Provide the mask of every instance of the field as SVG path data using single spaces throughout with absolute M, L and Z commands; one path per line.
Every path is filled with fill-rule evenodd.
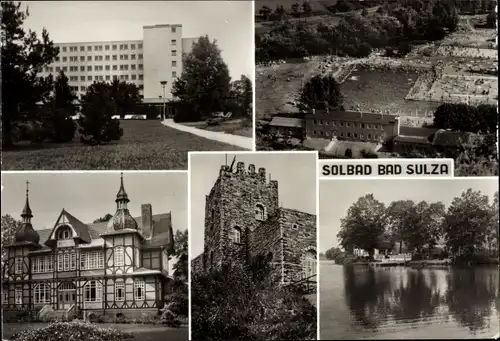
M 2 170 L 109 170 L 113 169 L 140 170 L 183 170 L 187 169 L 187 151 L 207 151 L 242 150 L 237 147 L 203 138 L 161 125 L 159 121 L 134 120 L 126 121 L 121 120 L 120 124 L 124 131 L 121 140 L 102 146 L 88 146 L 79 142 L 79 135 L 70 143 L 57 144 L 47 143 L 42 146 L 30 145 L 20 145 L 11 150 L 3 150 L 2 161 Z
M 169 328 L 162 325 L 130 324 L 103 324 L 105 323 L 96 325 L 102 328 L 111 328 L 119 330 L 123 332 L 131 332 L 135 334 L 135 339 L 130 340 L 153 341 L 161 341 L 165 340 L 174 341 L 183 341 L 189 338 L 188 328 Z M 42 328 L 48 325 L 46 323 L 4 323 L 2 326 L 2 331 L 3 333 L 2 338 L 7 340 L 11 338 L 13 334 L 21 330 L 25 330 L 30 329 L 30 330 Z

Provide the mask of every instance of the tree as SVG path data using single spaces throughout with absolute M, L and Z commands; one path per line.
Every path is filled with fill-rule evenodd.
M 403 248 L 403 242 L 406 242 L 408 239 L 408 233 L 411 229 L 411 217 L 409 213 L 414 209 L 415 203 L 411 200 L 400 200 L 394 201 L 387 207 L 387 214 L 388 230 L 391 235 L 393 241 L 399 243 L 399 253 Z
M 482 246 L 486 238 L 487 227 L 491 221 L 491 211 L 489 204 L 488 196 L 484 195 L 479 191 L 469 189 L 461 193 L 461 197 L 455 197 L 448 209 L 444 217 L 442 228 L 447 246 L 451 252 L 468 257 L 473 256 L 478 248 Z
M 13 217 L 8 214 L 6 214 L 1 217 L 1 245 L 4 246 L 10 244 L 14 241 L 14 237 L 17 230 L 22 226 L 22 222 L 13 218 Z M 1 252 L 1 256 L 2 278 L 3 278 L 7 271 L 8 267 L 6 263 L 7 259 L 7 249 L 4 247 L 2 247 Z
M 241 78 L 232 82 L 231 87 L 230 93 L 232 98 L 235 98 L 238 107 L 240 111 L 247 115 L 251 115 L 252 113 L 253 92 L 252 83 L 250 79 L 244 75 L 241 75 Z
M 219 49 L 215 40 L 211 42 L 208 36 L 204 36 L 199 38 L 197 42 L 193 44 L 192 51 L 188 54 L 184 56 L 183 65 L 183 71 L 181 77 L 176 80 L 173 85 L 172 94 L 188 105 L 190 111 L 186 120 L 190 120 L 195 121 L 210 116 L 213 112 L 222 111 L 225 101 L 229 97 L 230 83 L 229 71 L 227 65 L 223 60 Z
M 379 247 L 379 238 L 384 234 L 387 221 L 384 204 L 374 198 L 373 194 L 368 194 L 358 199 L 349 209 L 347 216 L 341 220 L 341 229 L 337 236 L 345 250 L 350 250 L 356 248 L 362 249 L 368 252 L 373 258 L 374 250 Z
M 487 225 L 486 238 L 486 242 L 488 250 L 488 254 L 492 257 L 494 249 L 498 254 L 499 250 L 499 241 L 500 243 L 499 227 L 500 223 L 499 218 L 499 193 L 497 190 L 494 194 L 491 206 L 490 205 L 491 222 Z
M 262 6 L 259 11 L 259 15 L 264 19 L 262 20 L 269 20 L 269 18 L 272 13 L 272 9 L 267 6 Z
M 132 114 L 136 113 L 138 109 L 142 102 L 138 87 L 135 84 L 117 80 L 115 79 L 111 84 L 111 96 L 114 101 L 116 105 L 117 114 L 122 118 L 124 118 L 126 114 Z
M 299 97 L 299 109 L 303 111 L 310 111 L 313 109 L 322 109 L 325 105 L 325 101 L 329 107 L 336 109 L 342 109 L 343 97 L 340 91 L 340 85 L 332 75 L 325 76 L 317 75 L 310 79 L 302 88 Z
M 68 78 L 62 70 L 57 77 L 54 86 L 53 94 L 50 98 L 48 103 L 44 105 L 45 108 L 43 118 L 43 122 L 48 132 L 50 139 L 54 142 L 70 142 L 74 137 L 76 129 L 76 125 L 72 117 L 77 112 L 74 103 L 77 97 L 70 88 L 68 82 Z
M 337 260 L 344 255 L 340 248 L 334 247 L 333 247 L 326 251 L 325 255 L 326 259 L 331 260 Z
M 274 13 L 275 17 L 279 20 L 284 20 L 286 16 L 286 11 L 283 5 L 278 5 L 275 10 Z
M 44 29 L 41 40 L 37 37 L 36 33 L 30 30 L 26 33 L 22 26 L 29 13 L 27 9 L 24 13 L 20 8 L 22 3 L 2 2 L 2 43 L 1 50 L 2 60 L 1 64 L 2 84 L 2 147 L 11 147 L 13 143 L 13 129 L 16 123 L 23 121 L 30 121 L 37 112 L 37 103 L 43 100 L 52 89 L 52 83 L 46 79 L 41 79 L 36 75 L 46 66 L 54 61 L 59 53 L 58 49 L 49 38 L 48 32 Z
M 292 4 L 291 8 L 291 12 L 292 16 L 297 17 L 301 16 L 300 15 L 300 7 L 299 3 L 296 3 Z
M 110 220 L 110 219 L 114 217 L 112 216 L 114 215 L 108 213 L 102 217 L 99 218 L 93 221 L 93 223 L 106 222 Z
M 123 134 L 123 130 L 120 126 L 119 120 L 111 118 L 117 114 L 117 106 L 113 99 L 110 84 L 102 83 L 94 83 L 88 87 L 86 94 L 82 98 L 82 116 L 79 121 L 80 125 L 79 131 L 82 135 L 81 140 L 84 143 L 93 145 L 97 144 L 101 144 L 115 140 L 119 140 Z
M 302 10 L 305 17 L 310 16 L 312 13 L 312 8 L 309 2 L 308 1 L 304 1 L 302 5 Z
M 187 281 L 188 277 L 188 261 L 189 256 L 188 251 L 188 230 L 183 231 L 177 230 L 174 237 L 174 246 L 175 248 L 174 253 L 177 258 L 177 261 L 173 267 L 174 271 L 174 277 L 180 280 Z
M 436 245 L 441 234 L 441 227 L 442 221 L 445 211 L 445 206 L 441 202 L 431 203 L 430 204 L 422 200 L 407 213 L 411 216 L 411 226 L 407 226 L 408 230 L 405 232 L 406 242 L 410 250 L 414 250 L 418 253 L 421 253 L 426 247 L 429 251 Z

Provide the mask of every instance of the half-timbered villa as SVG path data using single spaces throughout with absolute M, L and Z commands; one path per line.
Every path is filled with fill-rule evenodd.
M 142 216 L 138 218 L 132 217 L 127 207 L 129 200 L 124 186 L 122 173 L 119 190 L 116 196 L 116 213 L 108 222 L 85 224 L 63 208 L 52 229 L 37 230 L 33 227 L 31 221 L 33 213 L 30 207 L 27 188 L 25 205 L 21 215 L 23 225 L 16 231 L 13 243 L 4 246 L 7 257 L 3 271 L 2 292 L 2 307 L 5 316 L 9 311 L 30 310 L 41 316 L 49 315 L 58 318 L 87 317 L 91 314 L 113 317 L 130 317 L 137 318 L 156 315 L 163 306 L 165 295 L 169 289 L 171 278 L 169 271 L 169 262 L 173 247 L 173 237 L 171 213 L 153 215 L 151 204 L 144 204 L 141 208 Z

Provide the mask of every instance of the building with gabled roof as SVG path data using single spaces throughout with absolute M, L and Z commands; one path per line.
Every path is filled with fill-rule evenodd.
M 20 228 L 15 232 L 14 241 L 4 246 L 7 256 L 2 281 L 2 307 L 5 315 L 12 311 L 34 311 L 39 317 L 68 318 L 106 315 L 110 317 L 130 316 L 134 318 L 144 316 L 156 316 L 165 303 L 165 296 L 169 290 L 172 277 L 169 271 L 169 261 L 174 249 L 171 213 L 153 214 L 151 204 L 145 204 L 141 206 L 142 217 L 132 217 L 128 209 L 129 198 L 125 190 L 122 173 L 120 187 L 115 200 L 117 206 L 115 214 L 109 221 L 89 224 L 84 223 L 63 208 L 51 229 L 35 230 L 30 222 L 33 215 L 29 202 L 29 194 L 27 189 L 25 206 L 21 214 L 22 220 Z

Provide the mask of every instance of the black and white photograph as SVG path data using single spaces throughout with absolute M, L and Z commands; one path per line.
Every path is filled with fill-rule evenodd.
M 320 158 L 333 159 L 398 158 L 452 158 L 455 162 L 455 176 L 498 176 L 497 138 L 498 60 L 496 0 L 267 0 L 255 1 L 255 35 L 256 81 L 255 90 L 256 150 L 318 150 Z
M 3 188 L 1 213 L 2 239 L 2 340 L 21 341 L 103 340 L 114 341 L 137 340 L 189 340 L 188 318 L 189 304 L 188 273 L 188 218 L 187 211 L 188 185 L 187 172 L 87 172 L 61 173 L 7 172 L 2 175 Z
M 500 329 L 499 216 L 498 178 L 469 178 L 418 180 L 336 180 L 320 181 L 320 223 L 320 338 L 329 340 L 376 339 L 485 339 L 499 337 Z
M 2 170 L 187 170 L 188 151 L 233 151 L 254 149 L 253 104 L 254 62 L 252 1 L 25 1 L 21 2 L 2 1 Z
M 317 340 L 317 198 L 317 152 L 276 153 L 189 153 L 190 231 L 189 249 L 190 253 L 191 340 Z

